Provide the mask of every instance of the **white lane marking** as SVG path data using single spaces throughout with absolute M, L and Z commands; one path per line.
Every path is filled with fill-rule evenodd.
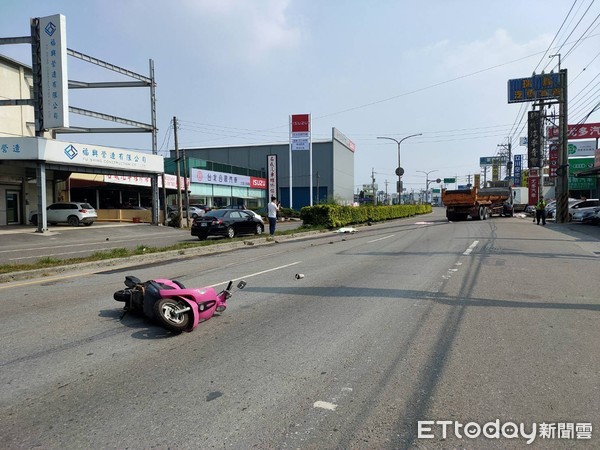
M 321 408 L 333 411 L 335 411 L 337 407 L 337 405 L 332 403 L 322 401 L 318 401 L 313 404 L 314 409 L 315 408 Z
M 469 247 L 463 254 L 463 255 L 467 256 L 471 254 L 471 253 L 477 245 L 478 245 L 479 241 L 474 241 Z
M 386 239 L 390 238 L 394 236 L 394 234 L 387 236 L 373 240 L 366 242 L 368 243 L 372 243 Z
M 237 281 L 257 276 L 266 273 L 278 270 L 292 266 L 296 265 L 302 262 L 303 261 L 299 261 L 285 265 L 262 271 L 250 274 L 237 278 L 214 284 L 209 286 L 210 287 L 214 287 L 225 284 L 229 283 L 229 281 Z
M 34 284 L 45 283 L 77 277 L 81 277 L 93 274 L 97 272 L 99 268 L 97 268 L 92 271 L 82 272 L 74 274 L 51 277 L 46 277 L 29 281 L 19 282 L 7 282 L 11 284 L 0 284 L 0 290 L 8 288 L 25 286 Z M 296 262 L 251 274 L 234 279 L 230 281 L 236 281 L 256 276 L 262 274 L 292 266 L 301 263 L 301 261 Z M 210 287 L 214 287 L 228 283 L 228 281 L 210 285 Z M 117 268 L 114 269 L 124 270 L 128 268 Z M 47 268 L 50 270 L 53 268 Z

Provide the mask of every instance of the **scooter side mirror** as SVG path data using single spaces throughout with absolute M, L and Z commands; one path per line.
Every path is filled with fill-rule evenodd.
M 244 289 L 242 288 L 246 287 L 247 283 L 245 280 L 241 280 L 237 285 L 238 290 L 239 289 Z

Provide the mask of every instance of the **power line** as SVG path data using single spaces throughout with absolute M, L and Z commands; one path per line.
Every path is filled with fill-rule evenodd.
M 562 49 L 564 45 L 566 45 L 568 40 L 578 27 L 583 19 L 587 14 L 589 10 L 593 4 L 595 0 L 592 0 L 585 11 L 579 19 L 575 26 L 564 40 L 562 44 L 560 46 L 555 52 L 555 53 L 559 54 Z M 548 67 L 549 63 L 544 67 L 544 71 Z M 579 39 L 578 41 L 575 42 L 579 42 Z
M 544 60 L 545 57 L 548 53 L 552 47 L 552 46 L 566 22 L 578 0 L 575 0 L 572 5 L 570 9 L 554 37 L 546 50 L 542 56 L 540 60 L 536 66 L 533 71 L 535 74 L 535 72 L 540 65 Z

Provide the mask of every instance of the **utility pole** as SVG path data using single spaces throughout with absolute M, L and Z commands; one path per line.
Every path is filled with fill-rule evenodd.
M 388 197 L 388 183 L 389 183 L 387 179 L 385 181 L 385 188 L 386 186 L 385 193 L 385 204 L 387 205 L 389 204 Z
M 559 103 L 559 149 L 558 162 L 559 166 L 557 171 L 556 196 L 557 201 L 556 206 L 556 221 L 559 223 L 564 223 L 568 221 L 568 199 L 569 195 L 568 188 L 568 151 L 567 98 L 567 69 L 560 69 L 561 83 L 561 93 Z M 560 56 L 559 58 L 559 67 L 560 65 Z
M 189 228 L 190 226 L 189 219 L 190 221 L 189 206 L 189 200 L 188 183 L 189 185 L 188 178 L 188 172 L 185 149 L 182 150 L 183 165 L 184 179 L 185 201 L 185 205 L 187 213 L 186 216 L 186 227 Z
M 316 185 L 317 189 L 316 202 L 318 206 L 319 203 L 319 198 L 320 180 L 320 176 L 318 171 L 316 172 L 317 186 Z
M 174 142 L 176 157 L 176 187 L 177 191 L 176 195 L 178 212 L 178 227 L 181 227 L 182 223 L 182 202 L 180 186 L 180 160 L 178 142 L 177 124 L 177 120 L 175 116 L 173 118 L 174 138 Z
M 377 201 L 375 189 L 375 179 L 374 174 L 375 176 L 374 168 L 372 168 L 372 184 L 373 200 L 373 204 L 376 205 L 377 205 Z

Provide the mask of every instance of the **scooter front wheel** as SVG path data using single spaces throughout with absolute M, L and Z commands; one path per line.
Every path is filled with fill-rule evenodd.
M 170 331 L 176 332 L 180 332 L 184 331 L 188 328 L 192 318 L 191 311 L 187 308 L 188 306 L 185 302 L 171 298 L 164 298 L 157 301 L 154 306 L 154 311 L 157 321 L 165 328 Z M 188 310 L 184 312 L 179 312 L 184 309 Z

